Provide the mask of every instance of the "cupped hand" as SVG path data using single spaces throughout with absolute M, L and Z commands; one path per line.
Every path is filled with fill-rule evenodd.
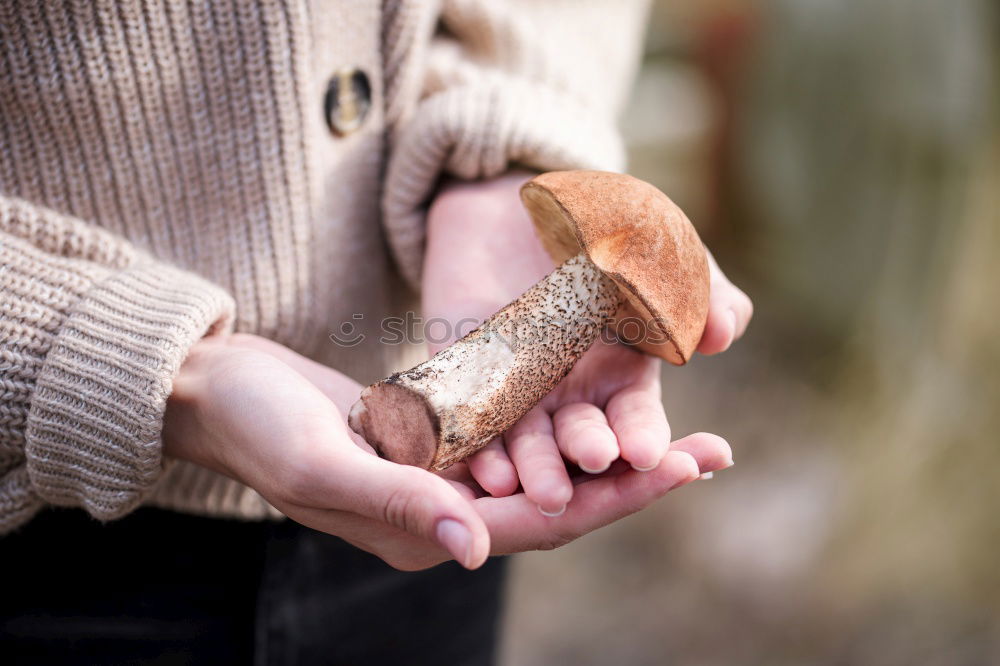
M 313 362 L 277 344 L 256 336 L 208 337 L 194 345 L 174 383 L 163 430 L 166 455 L 189 460 L 239 480 L 254 489 L 285 515 L 307 526 L 340 537 L 401 569 L 417 568 L 452 557 L 469 568 L 479 566 L 490 552 L 490 537 L 485 523 L 471 505 L 468 489 L 423 470 L 383 461 L 347 427 L 344 415 L 362 388 L 346 376 Z
M 537 406 L 508 431 L 470 459 L 467 466 L 478 484 L 495 497 L 506 497 L 523 487 L 524 496 L 548 516 L 558 515 L 581 500 L 578 469 L 586 476 L 630 468 L 628 475 L 641 475 L 693 454 L 685 449 L 685 440 L 669 445 L 670 431 L 661 400 L 659 361 L 621 345 L 599 340 L 581 358 L 570 374 Z M 424 314 L 452 322 L 484 319 L 555 268 L 536 237 L 529 218 L 519 202 L 518 190 L 529 174 L 514 173 L 488 181 L 446 184 L 433 204 L 428 219 L 428 244 L 423 286 Z M 710 255 L 711 285 L 709 318 L 698 350 L 705 355 L 723 351 L 742 335 L 752 315 L 751 300 L 728 280 Z M 692 436 L 701 448 L 714 451 L 714 470 L 732 464 L 727 444 L 713 435 L 701 434 Z M 467 328 L 452 331 L 452 339 L 468 332 Z
M 200 464 L 248 484 L 290 518 L 315 529 L 336 535 L 403 570 L 422 569 L 453 558 L 468 568 L 479 567 L 488 555 L 555 547 L 640 509 L 670 490 L 723 465 L 729 454 L 725 443 L 710 436 L 692 436 L 676 444 L 678 455 L 666 457 L 655 471 L 640 477 L 630 470 L 614 470 L 580 484 L 572 510 L 555 520 L 544 519 L 523 494 L 499 498 L 484 496 L 463 465 L 456 466 L 446 478 L 427 471 L 382 460 L 346 426 L 345 416 L 362 388 L 347 377 L 266 339 L 247 335 L 206 338 L 194 346 L 175 381 L 164 429 L 165 453 Z

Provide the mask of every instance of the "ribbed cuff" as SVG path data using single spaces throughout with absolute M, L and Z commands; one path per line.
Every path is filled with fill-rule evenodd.
M 31 487 L 41 500 L 56 505 L 81 506 L 99 520 L 121 517 L 140 503 L 161 472 L 161 433 L 163 416 L 172 380 L 192 344 L 207 333 L 229 329 L 235 308 L 232 299 L 220 288 L 192 274 L 163 264 L 148 262 L 123 270 L 94 285 L 70 310 L 51 347 L 40 370 L 27 419 L 25 456 Z
M 29 521 L 43 507 L 44 503 L 32 489 L 26 468 L 21 465 L 7 471 L 0 479 L 0 536 Z
M 593 112 L 561 93 L 548 87 L 524 82 L 503 81 L 446 90 L 424 100 L 412 118 L 396 135 L 387 173 L 383 212 L 388 242 L 403 277 L 414 287 L 419 287 L 424 247 L 426 209 L 443 172 L 465 179 L 494 177 L 513 165 L 544 171 L 576 168 L 620 171 L 624 166 L 623 144 L 613 120 Z

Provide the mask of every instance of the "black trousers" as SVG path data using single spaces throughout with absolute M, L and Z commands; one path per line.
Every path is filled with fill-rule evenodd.
M 119 521 L 102 526 L 79 511 L 46 511 L 18 532 L 0 539 L 0 664 L 251 664 L 266 665 L 315 664 L 493 664 L 505 562 L 494 557 L 480 571 L 468 572 L 452 562 L 416 574 L 399 572 L 338 539 L 289 522 L 251 523 L 194 517 L 151 509 L 142 509 Z

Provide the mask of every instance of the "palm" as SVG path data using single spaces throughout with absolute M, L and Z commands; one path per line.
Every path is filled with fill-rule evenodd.
M 392 504 L 411 507 L 429 504 L 427 497 L 398 492 L 407 486 L 437 495 L 446 504 L 444 484 L 424 470 L 391 464 L 374 456 L 371 449 L 347 429 L 343 416 L 362 388 L 348 378 L 267 341 L 256 339 L 246 343 L 284 362 L 288 367 L 268 371 L 271 386 L 283 376 L 298 406 L 284 405 L 281 410 L 294 411 L 304 445 L 298 466 L 310 472 L 292 485 L 296 494 L 276 493 L 271 497 L 286 514 L 309 526 L 338 535 L 401 569 L 419 569 L 436 564 L 449 556 L 440 546 L 413 532 L 413 520 Z M 500 554 L 543 548 L 553 548 L 645 506 L 671 489 L 695 478 L 700 471 L 724 467 L 730 453 L 724 443 L 710 435 L 696 435 L 681 441 L 656 472 L 641 474 L 625 469 L 618 474 L 588 479 L 576 486 L 574 504 L 556 523 L 538 513 L 535 502 L 523 493 L 502 497 L 482 496 L 465 465 L 457 465 L 443 475 L 457 494 L 447 504 L 456 512 L 455 499 L 477 512 L 489 532 L 490 552 Z M 605 401 L 642 383 L 655 364 L 642 355 L 614 344 L 595 348 L 580 362 L 582 385 L 592 386 L 575 396 L 606 396 Z M 385 487 L 389 503 L 375 514 L 343 509 L 352 505 L 344 496 L 359 496 Z M 562 384 L 568 399 L 576 399 L 568 389 L 575 383 L 575 376 Z M 238 377 L 239 383 L 262 384 L 261 377 Z M 298 384 L 307 380 L 318 392 Z M 280 455 L 287 460 L 288 446 L 283 446 Z M 595 381 L 602 373 L 610 379 L 606 382 Z M 310 424 L 309 432 L 301 432 L 304 424 Z M 348 436 L 364 450 L 351 445 Z
M 210 416 L 218 435 L 242 441 L 240 462 L 254 461 L 250 466 L 238 465 L 238 472 L 285 514 L 306 525 L 337 535 L 402 569 L 423 569 L 449 557 L 432 538 L 434 521 L 442 515 L 463 516 L 466 524 L 482 521 L 477 555 L 462 559 L 467 566 L 485 556 L 487 547 L 495 554 L 554 547 L 633 512 L 678 485 L 695 478 L 700 470 L 715 469 L 725 464 L 729 449 L 716 438 L 702 434 L 682 440 L 655 473 L 641 474 L 630 471 L 588 480 L 578 485 L 573 506 L 557 523 L 538 514 L 535 502 L 523 493 L 499 498 L 481 496 L 465 465 L 457 465 L 445 475 L 448 484 L 421 469 L 393 464 L 375 457 L 371 448 L 348 430 L 343 416 L 362 388 L 350 379 L 274 343 L 254 336 L 233 336 L 213 390 L 226 398 L 216 405 L 244 405 L 235 412 L 225 409 Z M 642 355 L 612 345 L 606 349 L 594 349 L 581 364 L 598 375 L 616 371 L 617 393 L 643 382 L 642 366 L 651 367 Z

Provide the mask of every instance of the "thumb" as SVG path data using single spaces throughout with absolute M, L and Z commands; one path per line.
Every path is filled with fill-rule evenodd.
M 403 530 L 425 540 L 438 544 L 446 550 L 463 566 L 469 569 L 476 569 L 484 563 L 490 552 L 490 537 L 484 521 L 465 498 L 447 481 L 426 470 L 411 466 L 396 464 L 358 450 L 352 469 L 351 479 L 342 487 L 350 508 L 357 513 Z

